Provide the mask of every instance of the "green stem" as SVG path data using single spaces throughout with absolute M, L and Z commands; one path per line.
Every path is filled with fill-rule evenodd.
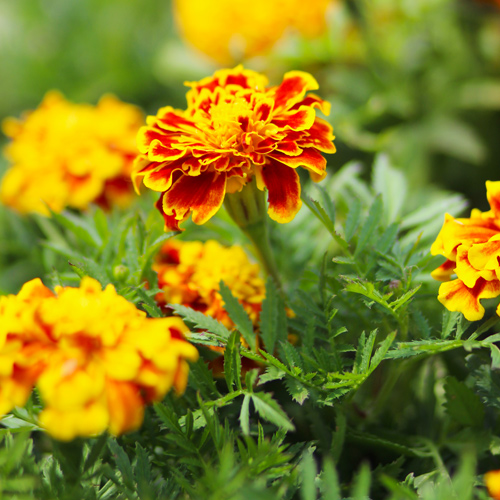
M 255 178 L 252 181 L 247 183 L 240 192 L 227 194 L 225 198 L 224 204 L 228 213 L 231 217 L 253 244 L 258 258 L 265 271 L 274 281 L 280 293 L 283 294 L 280 277 L 271 247 L 269 238 L 268 221 L 265 193 L 257 188 Z

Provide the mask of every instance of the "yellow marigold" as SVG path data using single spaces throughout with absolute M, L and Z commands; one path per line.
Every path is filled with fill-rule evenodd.
M 313 94 L 306 95 L 307 91 L 319 88 L 316 81 L 309 73 L 294 71 L 285 74 L 283 82 L 278 86 L 266 88 L 267 80 L 263 75 L 239 66 L 234 69 L 216 71 L 214 76 L 186 84 L 192 88 L 187 94 L 188 109 L 184 111 L 168 107 L 161 108 L 156 115 L 148 117 L 147 125 L 139 130 L 138 139 L 140 154 L 136 160 L 132 177 L 137 189 L 141 179 L 146 187 L 162 193 L 157 206 L 164 216 L 166 229 L 179 230 L 179 224 L 192 214 L 193 223 L 204 224 L 218 211 L 227 194 L 239 192 L 255 178 L 258 191 L 268 190 L 268 212 L 271 218 L 279 222 L 289 222 L 300 208 L 300 180 L 295 168 L 306 167 L 314 181 L 320 181 L 326 174 L 326 161 L 321 152 L 334 153 L 332 128 L 327 122 L 316 116 L 316 108 L 328 114 L 330 105 Z
M 489 495 L 496 500 L 500 500 L 500 470 L 495 470 L 487 472 L 484 476 L 484 480 L 488 490 Z
M 267 52 L 284 34 L 287 29 L 294 29 L 306 36 L 313 37 L 320 35 L 326 30 L 326 11 L 333 2 L 329 0 L 315 0 L 305 3 L 299 0 L 254 0 L 250 2 L 243 0 L 213 0 L 209 2 L 205 0 L 176 0 L 174 4 L 176 20 L 182 34 L 189 43 L 221 64 L 228 64 Z
M 470 218 L 462 218 L 456 219 L 446 213 L 444 224 L 431 248 L 432 255 L 444 255 L 447 260 L 431 274 L 434 278 L 445 282 L 440 286 L 438 299 L 451 311 L 460 311 L 470 321 L 476 321 L 483 317 L 485 311 L 479 300 L 497 297 L 500 293 L 500 181 L 494 182 L 488 181 L 486 184 L 488 201 L 491 209 L 485 213 L 473 208 Z M 500 315 L 500 304 L 496 311 Z M 456 275 L 456 279 L 451 280 L 452 275 Z
M 202 312 L 220 321 L 228 327 L 234 326 L 223 306 L 223 301 L 219 291 L 219 284 L 221 280 L 229 287 L 249 315 L 254 325 L 257 326 L 262 302 L 265 297 L 265 284 L 260 275 L 259 265 L 251 263 L 243 250 L 240 246 L 225 247 L 213 240 L 203 243 L 198 241 L 184 242 L 172 239 L 164 244 L 156 258 L 153 268 L 158 274 L 159 288 L 163 289 L 155 298 L 162 308 L 169 303 L 181 304 Z
M 41 426 L 57 439 L 70 440 L 78 436 L 95 435 L 108 429 L 114 436 L 137 428 L 142 424 L 145 403 L 161 399 L 172 386 L 180 393 L 186 388 L 188 367 L 186 360 L 197 360 L 197 350 L 182 337 L 187 328 L 179 318 L 149 319 L 132 304 L 117 294 L 113 286 L 109 284 L 103 291 L 98 281 L 84 277 L 79 288 L 57 286 L 54 294 L 37 279 L 28 282 L 18 295 L 0 298 L 0 408 L 2 415 L 14 406 L 25 403 L 35 383 L 45 406 L 39 417 Z
M 48 215 L 47 206 L 57 213 L 67 207 L 84 209 L 93 201 L 106 208 L 112 205 L 124 206 L 129 203 L 133 195 L 130 175 L 136 152 L 135 139 L 138 129 L 143 123 L 143 116 L 139 109 L 132 105 L 124 103 L 111 95 L 103 96 L 96 106 L 68 102 L 60 93 L 53 91 L 47 94 L 37 109 L 24 115 L 20 120 L 12 118 L 5 120 L 3 124 L 4 133 L 13 140 L 6 148 L 5 153 L 12 165 L 4 177 L 0 189 L 0 198 L 3 203 L 22 213 L 35 212 Z

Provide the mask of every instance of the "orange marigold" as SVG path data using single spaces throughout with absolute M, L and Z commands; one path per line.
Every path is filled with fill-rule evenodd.
M 334 3 L 330 0 L 315 0 L 305 3 L 300 0 L 254 0 L 250 2 L 243 0 L 213 0 L 209 2 L 205 0 L 176 0 L 174 4 L 177 23 L 185 39 L 196 48 L 222 64 L 230 64 L 235 61 L 265 53 L 282 37 L 287 29 L 295 30 L 308 37 L 318 36 L 326 30 L 326 15 L 328 7 Z
M 202 224 L 209 220 L 221 207 L 226 194 L 238 192 L 255 177 L 258 190 L 268 189 L 269 217 L 279 222 L 289 222 L 300 208 L 300 181 L 295 169 L 300 166 L 306 168 L 315 182 L 325 177 L 326 161 L 321 152 L 334 153 L 332 128 L 327 122 L 316 116 L 316 107 L 328 114 L 330 105 L 312 93 L 306 96 L 306 92 L 318 88 L 316 80 L 309 74 L 297 71 L 288 72 L 280 86 L 266 88 L 267 79 L 262 75 L 239 66 L 232 70 L 221 70 L 199 82 L 187 83 L 192 88 L 187 94 L 188 109 L 183 111 L 168 107 L 161 108 L 156 116 L 148 116 L 147 125 L 139 130 L 138 146 L 141 153 L 136 160 L 132 177 L 137 189 L 141 179 L 146 187 L 162 193 L 157 205 L 165 219 L 166 229 L 179 230 L 179 224 L 192 213 L 193 223 Z
M 19 294 L 0 298 L 0 410 L 2 415 L 16 405 L 24 405 L 33 386 L 37 385 L 44 407 L 39 417 L 40 425 L 59 440 L 69 440 L 79 436 L 95 435 L 108 429 L 114 436 L 137 428 L 142 424 L 145 403 L 161 399 L 172 386 L 180 393 L 186 388 L 188 367 L 186 360 L 196 360 L 198 356 L 196 348 L 184 340 L 183 333 L 188 330 L 180 318 L 149 319 L 132 304 L 117 294 L 113 286 L 109 284 L 103 291 L 98 281 L 84 277 L 79 288 L 57 286 L 54 294 L 37 279 L 26 283 Z
M 494 182 L 486 181 L 487 196 L 491 209 L 485 213 L 473 208 L 470 218 L 462 218 L 456 219 L 446 213 L 444 224 L 431 248 L 432 255 L 444 255 L 447 260 L 431 273 L 434 278 L 445 282 L 440 286 L 438 299 L 451 311 L 460 311 L 470 321 L 476 321 L 483 317 L 485 311 L 479 300 L 500 296 L 500 181 Z M 500 304 L 496 311 L 500 315 Z M 451 280 L 452 275 L 456 275 L 456 279 Z
M 13 140 L 5 149 L 6 156 L 13 164 L 4 177 L 0 189 L 0 200 L 21 213 L 35 212 L 48 215 L 47 206 L 55 212 L 61 212 L 66 206 L 84 210 L 92 201 L 108 209 L 112 205 L 124 206 L 132 200 L 133 192 L 130 176 L 133 162 L 136 155 L 135 137 L 139 128 L 143 123 L 143 116 L 140 110 L 109 95 L 102 97 L 96 106 L 69 103 L 60 93 L 53 91 L 47 94 L 37 109 L 24 115 L 20 120 L 12 118 L 5 120 L 3 124 L 4 133 Z
M 157 256 L 153 268 L 158 274 L 159 287 L 163 291 L 156 296 L 157 303 L 162 307 L 169 303 L 185 305 L 215 318 L 231 329 L 234 325 L 223 306 L 223 300 L 219 292 L 219 285 L 221 280 L 229 287 L 249 315 L 254 325 L 257 326 L 262 302 L 265 297 L 265 284 L 260 274 L 259 264 L 252 264 L 240 246 L 225 247 L 213 240 L 204 243 L 197 241 L 186 242 L 170 239 L 163 246 Z

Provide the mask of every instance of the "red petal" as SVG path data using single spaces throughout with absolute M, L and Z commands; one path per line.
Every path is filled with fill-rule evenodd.
M 306 91 L 318 89 L 318 85 L 315 79 L 307 73 L 296 71 L 292 71 L 285 74 L 284 79 L 280 86 L 276 88 L 275 97 L 275 110 L 289 108 L 301 100 L 304 96 Z
M 301 131 L 311 128 L 315 120 L 315 112 L 313 108 L 309 107 L 301 107 L 300 109 L 290 113 L 283 113 L 272 120 L 272 123 L 281 128 L 286 130 Z
M 300 147 L 313 147 L 325 153 L 336 153 L 336 148 L 332 141 L 335 138 L 333 134 L 333 129 L 329 123 L 317 117 L 312 127 L 304 133 L 298 142 Z
M 193 212 L 192 219 L 195 224 L 202 224 L 209 220 L 219 209 L 224 199 L 226 183 L 226 174 L 215 172 L 203 172 L 200 176 L 194 177 L 184 175 L 178 179 L 166 193 L 163 198 L 163 211 L 168 215 L 175 215 L 176 219 L 180 221 L 184 220 L 188 217 L 190 212 Z
M 165 222 L 164 231 L 182 231 L 179 225 L 181 221 L 177 220 L 174 215 L 168 215 L 164 213 L 163 206 L 163 198 L 166 193 L 162 193 L 160 197 L 155 204 L 155 207 L 159 210 L 163 217 Z
M 268 211 L 270 218 L 280 223 L 290 222 L 299 210 L 302 203 L 300 197 L 301 189 L 299 176 L 292 167 L 290 168 L 282 163 L 269 159 L 267 164 L 262 168 L 262 180 L 268 190 Z
M 290 156 L 274 151 L 268 156 L 292 168 L 303 167 L 321 176 L 325 176 L 326 160 L 315 148 L 307 148 L 299 156 Z

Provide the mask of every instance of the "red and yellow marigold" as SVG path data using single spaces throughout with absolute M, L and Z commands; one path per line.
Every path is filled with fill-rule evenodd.
M 271 218 L 282 223 L 291 221 L 300 208 L 300 180 L 295 168 L 306 167 L 314 181 L 322 180 L 326 174 L 326 161 L 322 153 L 334 153 L 332 127 L 324 120 L 316 116 L 316 108 L 328 115 L 329 104 L 313 94 L 305 95 L 308 91 L 318 89 L 317 81 L 308 73 L 293 71 L 286 74 L 281 85 L 269 87 L 265 76 L 239 66 L 234 69 L 217 71 L 212 77 L 186 84 L 192 89 L 187 93 L 188 108 L 184 111 L 168 106 L 160 109 L 156 116 L 148 116 L 147 125 L 140 129 L 138 136 L 139 155 L 136 160 L 132 177 L 137 189 L 141 181 L 150 189 L 162 193 L 157 205 L 164 217 L 166 229 L 179 230 L 179 224 L 192 215 L 192 221 L 199 225 L 207 222 L 220 208 L 226 195 L 239 192 L 255 178 L 258 191 L 268 190 L 268 212 Z
M 0 188 L 0 198 L 3 203 L 22 213 L 34 212 L 49 215 L 47 207 L 58 213 L 66 207 L 85 209 L 92 201 L 106 208 L 112 205 L 124 206 L 132 200 L 133 192 L 130 175 L 136 152 L 135 138 L 139 128 L 143 123 L 143 116 L 140 110 L 109 95 L 103 97 L 96 106 L 85 104 L 73 104 L 57 92 L 53 91 L 47 94 L 38 108 L 26 114 L 19 120 L 12 118 L 5 120 L 3 124 L 4 133 L 13 140 L 5 149 L 5 154 L 12 164 L 3 179 Z
M 197 241 L 182 241 L 170 239 L 164 245 L 157 256 L 153 268 L 158 273 L 158 284 L 162 292 L 157 294 L 156 299 L 159 305 L 164 308 L 169 303 L 185 305 L 215 318 L 229 328 L 235 327 L 223 306 L 223 300 L 219 292 L 221 279 L 228 286 L 233 294 L 241 303 L 255 326 L 257 326 L 262 302 L 265 297 L 265 284 L 260 274 L 259 264 L 251 263 L 241 246 L 224 247 L 213 239 L 204 243 Z
M 70 440 L 75 437 L 95 435 L 107 429 L 114 435 L 137 429 L 142 423 L 145 404 L 162 398 L 171 387 L 183 393 L 187 382 L 188 366 L 186 360 L 197 360 L 197 349 L 182 338 L 187 329 L 180 318 L 149 319 L 132 304 L 117 294 L 113 286 L 109 285 L 103 290 L 98 282 L 90 278 L 84 278 L 79 288 L 56 287 L 55 294 L 36 279 L 25 284 L 19 294 L 0 298 L 0 411 L 3 415 L 14 407 L 24 405 L 35 384 L 45 406 L 39 417 L 40 426 L 57 439 Z
M 245 0 L 213 0 L 209 2 L 205 0 L 176 0 L 174 4 L 177 23 L 184 38 L 196 48 L 218 62 L 225 65 L 265 53 L 270 50 L 277 41 L 282 38 L 287 30 L 296 31 L 307 37 L 315 37 L 326 31 L 326 16 L 328 8 L 333 4 L 332 0 L 313 0 L 306 3 L 300 0 L 254 0 L 250 2 Z
M 500 181 L 495 182 L 487 181 L 486 186 L 490 210 L 485 213 L 473 208 L 470 218 L 455 218 L 446 213 L 444 224 L 436 240 L 431 247 L 431 254 L 445 256 L 447 260 L 431 274 L 434 278 L 444 282 L 440 286 L 438 299 L 451 311 L 460 311 L 470 321 L 476 321 L 483 317 L 485 311 L 479 300 L 493 298 L 500 295 Z M 500 304 L 496 311 L 500 315 Z M 454 274 L 456 279 L 451 279 Z

